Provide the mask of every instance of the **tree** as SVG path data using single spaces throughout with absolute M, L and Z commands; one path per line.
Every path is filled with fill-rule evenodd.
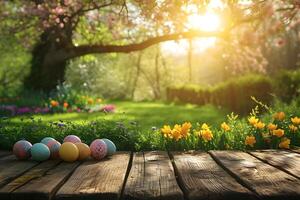
M 1 1 L 0 6 L 1 34 L 19 34 L 20 41 L 26 41 L 33 45 L 32 51 L 31 70 L 29 75 L 24 82 L 26 87 L 38 90 L 42 89 L 48 91 L 54 88 L 58 82 L 63 82 L 67 63 L 70 59 L 93 53 L 107 53 L 116 52 L 125 53 L 141 50 L 158 43 L 170 40 L 177 40 L 185 38 L 190 39 L 196 37 L 215 37 L 228 38 L 232 30 L 241 23 L 257 21 L 269 14 L 267 9 L 270 3 L 274 2 L 278 2 L 286 12 L 292 13 L 299 10 L 299 2 L 296 0 L 290 0 L 284 1 L 280 0 L 272 1 L 265 0 L 259 1 L 252 1 L 246 5 L 237 0 L 224 0 L 224 9 L 221 11 L 225 18 L 229 18 L 228 22 L 221 31 L 214 32 L 210 32 L 188 29 L 186 27 L 186 19 L 189 14 L 185 7 L 192 6 L 196 7 L 199 12 L 204 11 L 210 0 L 201 0 L 177 1 L 167 0 L 163 1 L 149 0 L 83 0 L 15 0 L 13 1 Z

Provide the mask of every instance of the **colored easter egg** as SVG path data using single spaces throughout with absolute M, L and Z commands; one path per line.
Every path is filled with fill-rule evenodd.
M 51 137 L 46 137 L 42 139 L 40 143 L 42 143 L 46 145 L 47 145 L 48 142 L 52 140 L 55 141 L 55 139 Z
M 29 142 L 25 140 L 19 140 L 21 141 L 16 142 L 13 147 L 13 154 L 19 159 L 23 160 L 28 159 L 31 155 L 30 149 L 32 148 L 32 144 Z
M 67 142 L 76 143 L 81 142 L 81 140 L 78 136 L 74 135 L 69 135 L 65 137 L 63 141 L 63 142 Z
M 105 138 L 106 139 L 101 139 L 106 143 L 107 147 L 107 155 L 109 156 L 113 155 L 116 151 L 116 147 L 114 143 L 110 140 Z
M 48 159 L 49 159 L 50 155 L 50 151 L 49 149 L 45 144 L 41 143 L 37 143 L 32 146 L 31 151 L 32 159 L 36 161 L 44 161 Z
M 88 158 L 91 154 L 91 153 L 90 149 L 88 145 L 84 143 L 75 143 L 75 144 L 77 147 L 79 151 L 79 155 L 78 160 L 84 160 Z
M 106 143 L 102 140 L 101 139 L 97 139 L 93 141 L 90 146 L 91 154 L 91 155 L 94 159 L 99 160 L 103 159 L 107 154 L 107 147 Z
M 59 157 L 59 150 L 61 146 L 61 143 L 55 140 L 49 140 L 46 145 L 47 145 L 50 151 L 50 158 L 53 159 L 58 159 Z
M 74 143 L 70 142 L 66 142 L 62 144 L 59 150 L 59 155 L 61 159 L 67 162 L 73 162 L 77 160 L 79 156 L 79 151 L 77 147 Z

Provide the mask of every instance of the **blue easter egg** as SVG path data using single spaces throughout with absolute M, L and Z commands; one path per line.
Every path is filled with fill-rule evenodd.
M 116 147 L 114 143 L 110 140 L 108 139 L 101 139 L 106 143 L 107 147 L 107 155 L 109 156 L 113 155 L 116 151 Z
M 54 140 L 55 142 L 55 139 L 51 137 L 46 137 L 42 139 L 41 142 L 42 143 L 46 145 L 47 145 L 47 144 L 49 141 Z
M 48 147 L 45 144 L 41 143 L 37 143 L 33 145 L 31 149 L 31 155 L 33 160 L 38 161 L 44 161 L 48 159 L 49 159 L 50 155 L 50 151 Z

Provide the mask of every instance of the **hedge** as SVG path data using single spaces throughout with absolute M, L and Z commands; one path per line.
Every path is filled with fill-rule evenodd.
M 167 88 L 167 101 L 173 101 L 183 103 L 190 103 L 199 105 L 210 104 L 226 108 L 234 112 L 242 114 L 248 113 L 257 104 L 251 100 L 251 96 L 253 96 L 259 100 L 267 104 L 271 103 L 272 99 L 271 93 L 273 92 L 272 80 L 270 78 L 260 75 L 249 75 L 233 79 L 229 79 L 228 81 L 218 84 L 212 87 L 202 87 L 198 85 L 191 85 L 175 86 Z

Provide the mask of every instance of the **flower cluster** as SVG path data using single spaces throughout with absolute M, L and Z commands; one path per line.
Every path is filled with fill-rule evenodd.
M 248 148 L 253 149 L 278 148 L 287 149 L 292 145 L 298 144 L 300 140 L 300 134 L 298 134 L 300 126 L 300 117 L 294 116 L 288 118 L 284 112 L 277 112 L 272 116 L 272 120 L 268 121 L 264 118 L 260 119 L 256 115 L 252 115 L 244 120 L 237 120 L 237 116 L 234 115 L 228 116 L 228 122 L 222 122 L 218 128 L 215 128 L 205 123 L 199 124 L 194 128 L 192 130 L 192 125 L 189 121 L 182 124 L 175 124 L 173 128 L 169 125 L 164 125 L 160 132 L 167 148 L 196 149 L 207 149 L 205 150 L 214 149 L 244 149 Z
M 186 122 L 181 125 L 177 124 L 173 127 L 173 129 L 168 125 L 164 125 L 162 129 L 161 128 L 161 132 L 165 138 L 174 139 L 176 141 L 180 140 L 181 139 L 186 139 L 190 134 L 190 130 L 192 126 L 191 123 L 187 122 Z
M 99 108 L 103 101 L 101 98 L 93 98 L 89 96 L 74 96 L 76 97 L 68 98 L 64 98 L 50 99 L 48 105 L 52 112 L 80 112 L 85 111 L 89 112 L 100 111 L 112 112 L 115 110 L 115 106 L 111 105 L 104 105 L 103 107 Z
M 286 149 L 290 148 L 290 143 L 291 145 L 292 140 L 296 140 L 299 128 L 300 122 L 300 118 L 296 117 L 286 118 L 286 114 L 283 112 L 278 112 L 273 115 L 273 121 L 267 124 L 267 126 L 255 116 L 248 117 L 248 123 L 252 126 L 250 134 L 246 136 L 245 145 L 253 148 L 259 142 L 264 144 L 262 145 L 272 148 L 282 148 Z

